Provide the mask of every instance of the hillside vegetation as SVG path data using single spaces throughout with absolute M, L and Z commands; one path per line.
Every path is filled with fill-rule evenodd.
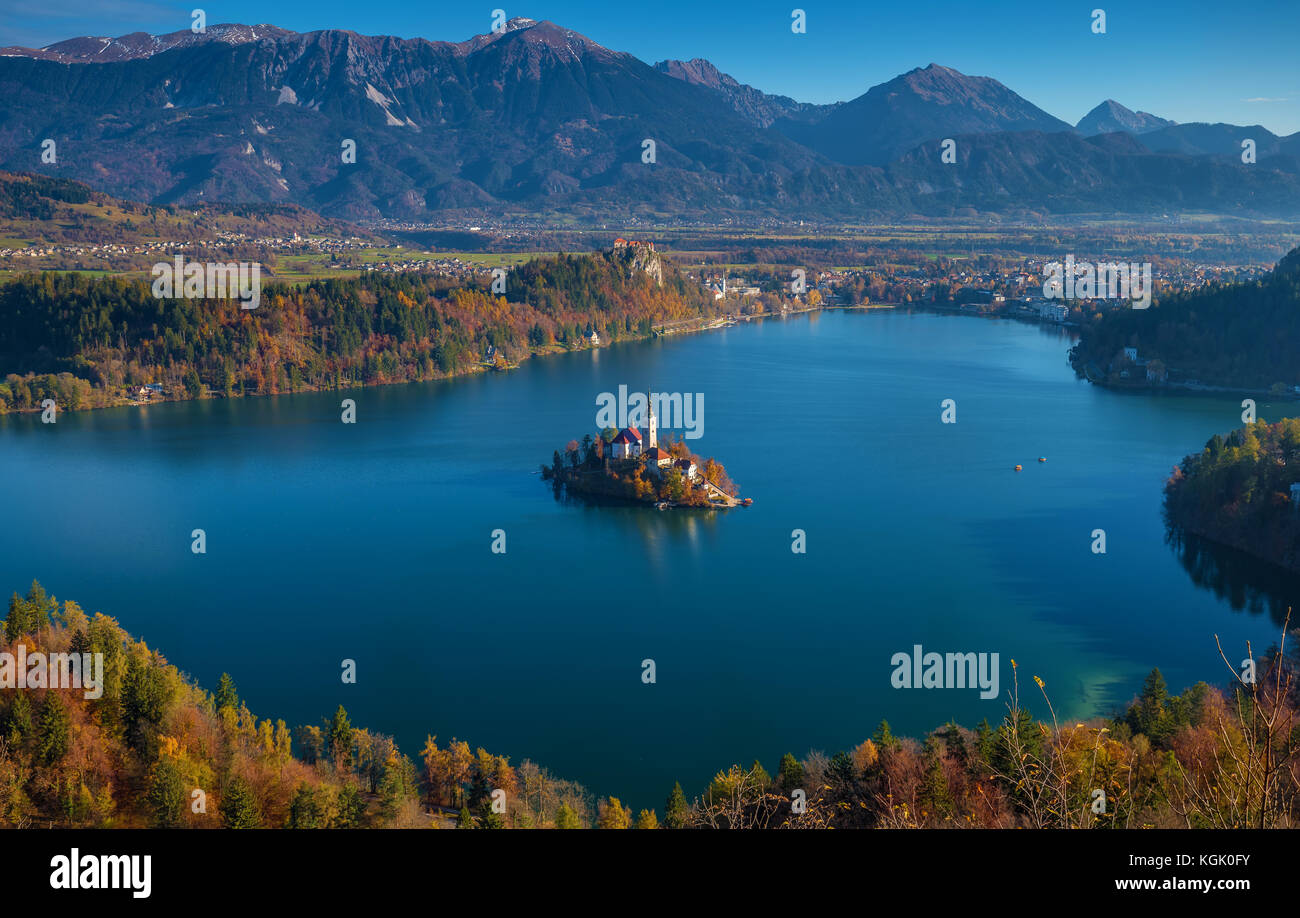
M 1285 419 L 1274 424 L 1258 422 L 1224 436 L 1214 435 L 1200 453 L 1188 455 L 1173 472 L 1165 487 L 1165 510 L 1169 523 L 1293 570 L 1300 571 L 1300 514 L 1292 500 L 1290 486 L 1300 481 L 1300 419 Z
M 1206 287 L 1161 298 L 1146 310 L 1119 309 L 1107 311 L 1101 319 L 1085 327 L 1083 337 L 1073 353 L 1074 364 L 1081 369 L 1091 363 L 1104 373 L 1122 363 L 1124 347 L 1137 347 L 1140 359 L 1161 361 L 1169 371 L 1170 379 L 1197 380 L 1201 383 L 1255 389 L 1288 389 L 1300 383 L 1300 247 L 1283 257 L 1271 273 L 1258 282 Z
M 48 273 L 22 276 L 0 287 L 0 411 L 29 409 L 52 397 L 61 408 L 86 408 L 121 403 L 141 384 L 158 383 L 171 398 L 226 397 L 434 379 L 517 362 L 536 353 L 587 345 L 587 333 L 595 329 L 602 343 L 651 335 L 654 324 L 711 313 L 714 302 L 665 260 L 654 261 L 663 284 L 636 265 L 633 252 L 540 257 L 509 273 L 504 296 L 491 293 L 489 275 L 466 287 L 420 274 L 367 274 L 355 279 L 322 279 L 300 286 L 264 284 L 259 308 L 245 311 L 236 300 L 158 299 L 145 281 Z
M 252 714 L 227 675 L 210 694 L 107 615 L 86 613 L 75 601 L 59 602 L 34 581 L 26 596 L 11 596 L 0 652 L 103 654 L 103 691 L 97 699 L 67 688 L 0 688 L 0 826 L 292 827 L 297 828 L 395 827 L 718 828 L 847 827 L 1289 827 L 1300 818 L 1300 775 L 1295 652 L 1270 652 L 1258 661 L 1256 677 L 1223 692 L 1201 683 L 1173 696 L 1156 669 L 1123 714 L 1086 723 L 1057 723 L 1043 681 L 1034 677 L 1051 722 L 1036 721 L 1020 698 L 1018 671 L 1002 723 L 969 730 L 950 723 L 920 741 L 895 737 L 884 720 L 869 740 L 835 754 L 784 755 L 772 774 L 760 764 L 724 766 L 690 803 L 679 783 L 669 790 L 662 810 L 645 808 L 635 815 L 615 797 L 600 798 L 526 760 L 514 767 L 507 758 L 453 739 L 441 747 L 432 734 L 414 759 L 387 737 L 353 725 L 341 705 L 324 723 L 297 727 Z

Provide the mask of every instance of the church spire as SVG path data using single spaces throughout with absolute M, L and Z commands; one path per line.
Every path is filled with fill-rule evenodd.
M 647 404 L 648 408 L 647 423 L 647 449 L 652 449 L 657 447 L 657 432 L 656 419 L 654 413 L 653 394 L 649 388 L 647 390 Z

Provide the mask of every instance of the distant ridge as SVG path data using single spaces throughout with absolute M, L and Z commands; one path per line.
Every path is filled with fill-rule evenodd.
M 840 103 L 825 105 L 799 102 L 789 97 L 769 94 L 745 84 L 720 71 L 710 62 L 702 58 L 696 58 L 689 61 L 665 60 L 654 64 L 656 70 L 688 83 L 705 87 L 721 94 L 738 114 L 760 127 L 767 127 L 783 119 L 801 122 L 816 122 L 839 107 Z

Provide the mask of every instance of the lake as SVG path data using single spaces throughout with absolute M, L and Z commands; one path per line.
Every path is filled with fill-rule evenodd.
M 1071 337 L 1059 328 L 974 317 L 879 311 L 822 313 L 528 361 L 517 371 L 435 383 L 62 414 L 53 426 L 32 415 L 0 417 L 0 503 L 6 516 L 0 588 L 24 590 L 34 576 L 59 597 L 112 616 L 210 689 L 226 670 L 256 715 L 317 724 L 342 702 L 356 725 L 391 734 L 415 758 L 427 733 L 541 765 L 636 807 L 661 805 L 675 779 L 694 797 L 718 769 L 759 759 L 773 771 L 782 752 L 851 749 L 887 717 L 896 733 L 919 735 L 952 719 L 967 726 L 1002 717 L 1016 659 L 1022 696 L 1036 716 L 1050 716 L 1031 677 L 1039 675 L 1063 720 L 1109 713 L 1128 702 L 1154 665 L 1177 692 L 1195 681 L 1227 682 L 1214 635 L 1236 661 L 1277 641 L 1278 593 L 1294 589 L 1289 575 L 1254 587 L 1248 558 L 1215 570 L 1212 550 L 1170 547 L 1160 514 L 1161 484 L 1182 456 L 1241 423 L 1240 399 L 1226 395 L 1158 396 L 1110 392 L 1077 380 L 1065 361 Z M 557 447 L 594 430 L 596 397 L 619 388 L 704 394 L 703 435 L 691 448 L 719 459 L 754 505 L 720 513 L 557 501 L 537 471 Z M 926 652 L 999 653 L 1000 699 L 982 699 L 977 689 L 893 688 L 891 658 L 920 644 Z M 357 424 L 340 423 L 340 400 L 356 399 Z M 341 660 L 356 660 L 358 683 L 341 683 Z M 205 529 L 208 553 L 192 554 L 190 532 Z M 955 399 L 957 424 L 940 423 L 942 400 Z M 791 552 L 793 529 L 805 530 L 807 554 Z M 506 531 L 505 554 L 490 551 L 495 529 Z M 1106 553 L 1093 553 L 1093 530 L 1106 531 Z M 644 659 L 655 660 L 656 682 L 642 683 Z M 1261 401 L 1259 416 L 1275 421 L 1282 411 Z

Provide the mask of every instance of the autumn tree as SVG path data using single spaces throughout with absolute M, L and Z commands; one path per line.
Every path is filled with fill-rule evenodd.
M 617 797 L 611 797 L 605 801 L 601 801 L 598 810 L 597 827 L 601 829 L 626 829 L 631 828 L 632 816 L 631 810 L 623 806 Z
M 636 821 L 635 828 L 640 829 L 657 829 L 659 826 L 656 814 L 654 810 L 642 809 L 639 814 Z

